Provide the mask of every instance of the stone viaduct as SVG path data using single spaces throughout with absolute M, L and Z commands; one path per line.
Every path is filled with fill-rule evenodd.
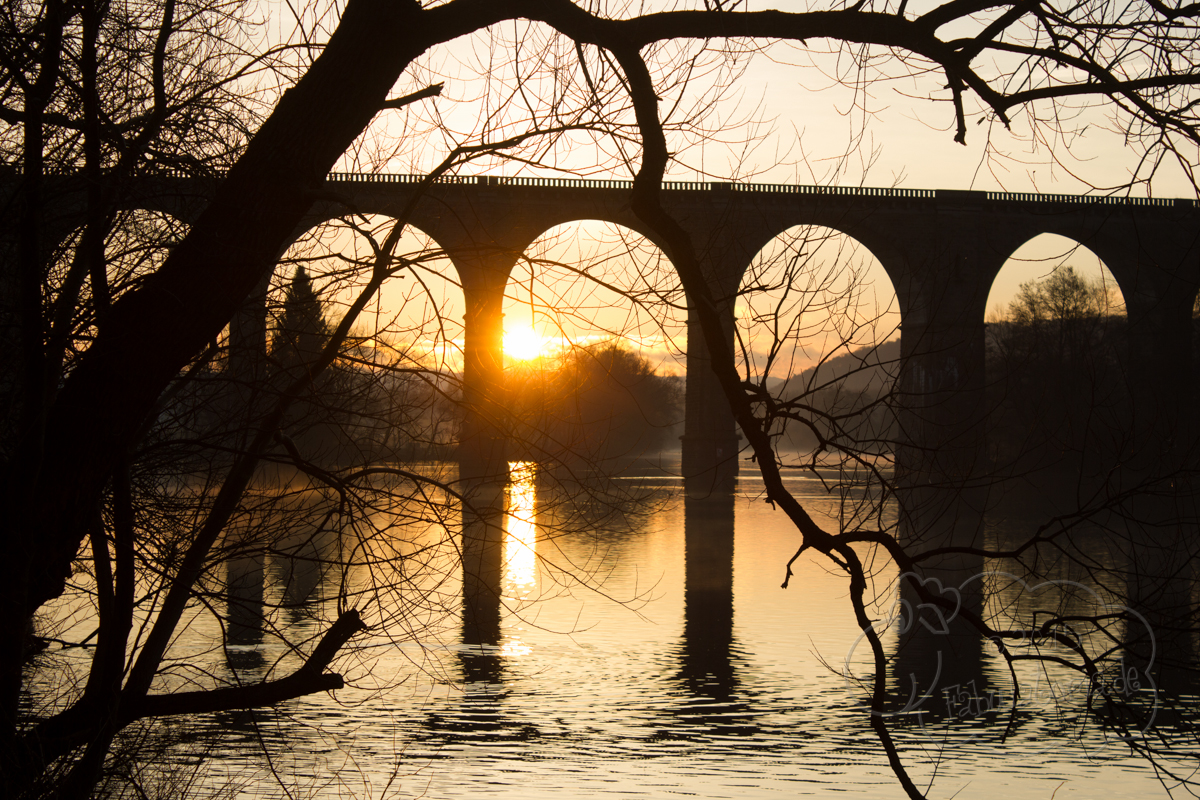
M 1060 234 L 1090 248 L 1112 270 L 1127 303 L 1131 358 L 1142 418 L 1179 421 L 1191 398 L 1191 313 L 1200 280 L 1200 209 L 1194 201 L 939 190 L 849 188 L 789 185 L 672 182 L 664 184 L 663 203 L 691 234 L 721 296 L 732 299 L 753 257 L 775 236 L 796 225 L 822 225 L 854 237 L 883 264 L 897 292 L 902 332 L 901 392 L 908 398 L 907 440 L 925 456 L 909 459 L 906 481 L 915 485 L 967 471 L 980 452 L 979 416 L 984 388 L 985 306 L 989 290 L 1002 265 L 1023 243 L 1042 233 Z M 550 227 L 579 220 L 600 220 L 624 226 L 655 241 L 657 237 L 629 210 L 630 181 L 449 176 L 429 183 L 420 176 L 332 173 L 307 225 L 350 213 L 377 214 L 400 218 L 432 237 L 458 270 L 466 299 L 464 397 L 471 419 L 464 439 L 483 463 L 503 456 L 503 442 L 497 441 L 489 405 L 501 385 L 502 307 L 505 284 L 522 253 Z M 736 468 L 738 439 L 727 405 L 711 377 L 700 331 L 689 321 L 683 470 L 694 483 L 725 482 Z M 130 205 L 163 210 L 188 221 L 202 208 L 214 184 L 202 180 L 165 176 L 144 179 Z M 265 342 L 265 331 L 250 313 L 234 337 Z

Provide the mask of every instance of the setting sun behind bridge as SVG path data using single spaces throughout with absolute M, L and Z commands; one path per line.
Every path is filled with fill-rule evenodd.
M 503 348 L 505 355 L 512 359 L 525 361 L 532 360 L 551 354 L 555 345 L 546 337 L 536 332 L 532 327 L 523 326 L 504 332 Z

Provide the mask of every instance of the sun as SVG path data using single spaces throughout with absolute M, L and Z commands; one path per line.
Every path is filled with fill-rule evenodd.
M 536 359 L 547 354 L 548 343 L 546 339 L 531 328 L 523 327 L 515 330 L 505 332 L 503 343 L 504 354 L 511 358 L 524 361 Z

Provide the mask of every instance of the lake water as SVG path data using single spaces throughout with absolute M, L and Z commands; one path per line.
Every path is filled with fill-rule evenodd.
M 281 606 L 306 594 L 346 595 L 343 606 L 363 605 L 369 595 L 387 598 L 388 625 L 375 613 L 369 644 L 338 664 L 350 686 L 271 710 L 217 715 L 201 722 L 215 737 L 190 734 L 167 757 L 197 796 L 218 787 L 240 797 L 646 798 L 904 797 L 869 723 L 866 690 L 855 679 L 870 677 L 869 653 L 855 626 L 845 578 L 820 558 L 800 558 L 788 589 L 780 587 L 798 539 L 785 517 L 762 501 L 760 481 L 744 469 L 734 498 L 724 503 L 685 501 L 675 464 L 625 474 L 617 484 L 646 494 L 639 514 L 614 514 L 585 496 L 557 493 L 527 465 L 513 465 L 500 559 L 482 594 L 464 608 L 460 553 L 462 518 L 385 520 L 396 540 L 394 552 L 375 552 L 373 570 L 322 570 L 319 561 L 354 548 L 326 537 L 315 560 L 271 558 L 236 565 L 229 578 L 252 602 L 231 611 L 231 645 L 225 654 L 213 648 L 214 619 L 199 610 L 175 647 L 224 679 L 254 680 L 289 671 L 297 661 L 274 633 L 295 641 L 318 635 L 325 625 Z M 898 716 L 894 723 L 903 757 L 917 782 L 934 797 L 1001 798 L 1141 797 L 1166 794 L 1152 767 L 1088 719 L 1085 692 L 1071 691 L 1069 676 L 1041 675 L 1033 668 L 1019 672 L 1026 686 L 1021 715 L 1010 730 L 1004 715 L 980 713 L 947 724 L 944 714 Z M 839 503 L 815 478 L 795 476 L 788 483 L 818 517 L 834 527 Z M 1007 666 L 988 647 L 979 647 L 980 678 L 1003 695 L 1011 682 Z M 893 607 L 894 566 L 874 557 L 880 617 Z M 182 734 L 195 729 L 195 719 L 166 724 Z

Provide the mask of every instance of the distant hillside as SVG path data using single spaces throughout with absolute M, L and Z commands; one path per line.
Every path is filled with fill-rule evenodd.
M 901 343 L 896 339 L 874 347 L 863 347 L 829 359 L 820 365 L 795 374 L 787 379 L 768 382 L 768 387 L 775 397 L 783 399 L 805 398 L 801 402 L 812 410 L 805 415 L 807 423 L 781 422 L 776 429 L 777 445 L 782 451 L 792 451 L 804 457 L 818 447 L 818 436 L 809 426 L 815 426 L 824 442 L 822 449 L 826 451 L 851 446 L 856 452 L 883 454 L 889 453 L 896 434 L 894 417 L 888 405 L 876 402 L 890 391 L 898 370 Z
M 775 379 L 767 382 L 769 390 L 778 397 L 781 392 L 791 396 L 820 387 L 829 387 L 830 382 L 839 381 L 841 391 L 857 393 L 870 389 L 876 391 L 885 389 L 897 374 L 900 355 L 900 342 L 898 338 L 876 346 L 859 348 L 851 352 L 834 357 L 817 366 L 795 374 L 785 380 Z

